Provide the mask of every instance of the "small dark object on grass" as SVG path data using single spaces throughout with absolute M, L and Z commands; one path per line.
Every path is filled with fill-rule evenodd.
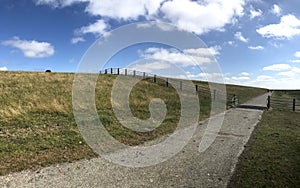
M 51 72 L 51 70 L 47 70 L 44 72 Z

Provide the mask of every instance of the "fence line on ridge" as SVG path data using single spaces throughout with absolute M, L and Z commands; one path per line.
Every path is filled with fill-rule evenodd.
M 142 77 L 142 78 L 155 83 L 166 86 L 166 87 L 170 87 L 170 82 L 173 82 L 171 83 L 177 82 L 178 85 L 177 85 L 180 91 L 193 92 L 196 94 L 205 98 L 211 98 L 211 100 L 216 100 L 218 96 L 225 95 L 226 95 L 226 101 L 227 105 L 231 105 L 231 97 L 236 93 L 226 92 L 226 93 L 223 91 L 215 89 L 211 91 L 209 87 L 210 86 L 205 83 L 201 84 L 194 81 L 193 82 L 195 86 L 193 91 L 190 91 L 190 87 L 186 84 L 185 83 L 191 80 L 186 80 L 174 78 L 165 77 L 154 74 L 139 71 L 131 69 L 121 68 L 109 68 L 102 70 L 98 73 L 102 74 L 121 75 L 137 77 Z

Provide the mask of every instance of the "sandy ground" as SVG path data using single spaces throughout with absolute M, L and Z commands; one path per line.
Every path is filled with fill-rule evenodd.
M 71 163 L 48 167 L 38 171 L 24 171 L 0 177 L 0 187 L 41 187 L 45 188 L 52 187 L 226 187 L 227 184 L 233 172 L 239 156 L 242 152 L 253 130 L 258 123 L 263 112 L 259 107 L 265 107 L 266 103 L 267 93 L 247 102 L 243 108 L 230 109 L 226 112 L 224 121 L 220 131 L 210 133 L 215 134 L 216 138 L 210 147 L 203 152 L 199 152 L 199 145 L 200 141 L 203 136 L 208 120 L 199 125 L 195 134 L 187 145 L 178 154 L 166 161 L 153 166 L 138 168 L 133 168 L 121 166 L 110 162 L 100 157 L 89 160 L 83 160 Z

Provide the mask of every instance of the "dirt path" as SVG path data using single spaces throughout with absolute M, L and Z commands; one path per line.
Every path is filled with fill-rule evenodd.
M 261 107 L 265 107 L 267 94 L 246 102 L 245 108 L 230 109 L 226 112 L 224 121 L 220 131 L 212 134 L 218 134 L 212 145 L 204 152 L 199 152 L 199 142 L 203 135 L 208 122 L 205 122 L 199 126 L 196 133 L 184 149 L 174 157 L 164 162 L 154 166 L 139 168 L 132 168 L 120 166 L 109 162 L 101 158 L 97 158 L 90 160 L 84 160 L 72 163 L 49 167 L 35 172 L 25 171 L 0 177 L 0 187 L 41 187 L 45 188 L 50 187 L 226 187 L 228 181 L 232 173 L 239 156 L 243 150 L 254 128 L 259 121 L 263 112 L 260 108 L 249 108 L 252 106 Z

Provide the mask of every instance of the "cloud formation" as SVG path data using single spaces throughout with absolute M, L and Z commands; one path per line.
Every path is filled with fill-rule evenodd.
M 246 72 L 243 72 L 239 74 L 242 76 L 250 76 L 250 73 Z
M 270 11 L 274 14 L 279 16 L 280 15 L 282 10 L 281 9 L 277 4 L 274 4 L 272 10 Z
M 293 67 L 288 64 L 274 64 L 270 66 L 268 66 L 263 68 L 263 70 L 267 71 L 267 70 L 271 71 L 275 71 L 280 72 L 276 74 L 279 76 L 294 77 L 294 76 L 299 75 L 300 71 L 300 68 L 296 67 Z
M 85 11 L 92 16 L 100 16 L 104 18 L 127 21 L 137 20 L 140 17 L 144 17 L 146 20 L 165 21 L 169 22 L 184 30 L 198 34 L 206 33 L 212 30 L 223 30 L 225 25 L 229 24 L 233 24 L 236 22 L 236 18 L 244 15 L 244 10 L 245 0 L 233 0 L 229 1 L 217 0 L 212 1 L 208 0 L 199 1 L 187 0 L 172 0 L 170 1 L 160 0 L 85 0 L 37 0 L 36 5 L 49 5 L 55 8 L 59 8 L 72 5 L 72 4 L 85 2 L 87 5 Z M 98 31 L 95 30 L 91 33 L 102 34 L 103 26 L 98 28 Z
M 252 50 L 263 50 L 264 48 L 264 47 L 259 45 L 257 46 L 249 46 L 248 48 Z
M 294 55 L 296 58 L 300 58 L 300 51 L 297 51 L 297 53 L 296 51 Z M 295 60 L 290 60 L 290 62 L 295 63 L 300 63 L 300 59 L 293 59 Z
M 245 43 L 246 43 L 250 40 L 249 39 L 244 37 L 241 32 L 236 32 L 234 36 L 235 38 Z
M 71 39 L 71 43 L 74 44 L 76 44 L 80 42 L 84 42 L 86 40 L 82 37 L 75 37 Z
M 171 68 L 171 65 L 169 63 L 162 61 L 154 61 L 156 62 L 152 62 L 144 64 L 135 64 L 132 66 L 129 67 L 133 69 L 133 70 L 137 70 L 142 72 L 151 73 L 154 71 L 161 70 L 165 70 Z
M 164 1 L 162 0 L 121 0 L 123 1 L 117 0 L 88 0 L 89 3 L 86 9 L 86 11 L 92 15 L 96 16 L 100 16 L 107 17 L 114 19 L 129 20 L 137 20 L 139 16 L 144 16 L 146 17 L 151 16 L 156 13 L 160 6 L 160 4 Z
M 290 62 L 295 63 L 300 63 L 300 59 L 298 60 L 290 60 Z
M 91 33 L 96 35 L 97 36 L 105 35 L 106 34 L 109 27 L 105 22 L 105 21 L 101 19 L 96 22 L 92 24 L 85 26 L 82 27 L 74 32 L 77 34 L 80 35 Z
M 206 0 L 200 2 L 188 0 L 174 0 L 172 1 L 167 1 L 162 4 L 161 11 L 163 14 L 164 18 L 181 29 L 193 32 L 197 34 L 200 34 L 208 32 L 212 30 L 223 30 L 223 27 L 227 24 L 233 24 L 235 20 L 234 18 L 242 16 L 244 14 L 243 10 L 244 0 L 234 0 L 230 1 L 216 0 L 212 1 Z
M 291 66 L 288 64 L 272 64 L 274 65 L 267 66 L 262 69 L 264 70 L 275 71 L 279 71 L 291 69 Z
M 258 17 L 262 16 L 262 12 L 263 13 L 260 9 L 256 10 L 251 6 L 250 11 L 250 19 L 255 19 L 253 18 Z
M 0 71 L 8 71 L 8 68 L 4 66 L 5 67 L 0 67 Z
M 182 53 L 174 49 L 156 48 L 149 48 L 142 53 L 141 56 L 142 58 L 153 59 L 162 61 L 171 62 L 178 65 L 182 67 L 186 67 L 200 65 L 213 62 L 215 61 L 214 56 L 218 54 L 219 54 L 220 47 L 216 46 L 217 47 L 205 48 L 189 49 L 185 49 Z
M 85 11 L 91 15 L 96 16 L 108 17 L 109 18 L 121 20 L 137 20 L 139 16 L 150 17 L 156 13 L 160 7 L 161 3 L 165 0 L 121 0 L 123 1 L 117 0 L 37 0 L 36 3 L 38 5 L 49 5 L 55 8 L 60 8 L 72 5 L 76 3 L 81 3 L 85 2 L 87 5 Z
M 258 33 L 264 37 L 268 38 L 283 39 L 290 39 L 296 35 L 299 35 L 300 33 L 300 19 L 291 14 L 283 16 L 282 16 L 279 24 L 273 24 L 267 25 L 256 30 L 257 32 Z
M 55 52 L 54 48 L 50 43 L 46 42 L 41 42 L 33 40 L 32 41 L 26 40 L 22 40 L 17 37 L 14 37 L 13 39 L 5 41 L 2 42 L 2 45 L 9 46 L 16 48 L 22 51 L 25 57 L 32 58 L 43 58 L 52 56 Z

